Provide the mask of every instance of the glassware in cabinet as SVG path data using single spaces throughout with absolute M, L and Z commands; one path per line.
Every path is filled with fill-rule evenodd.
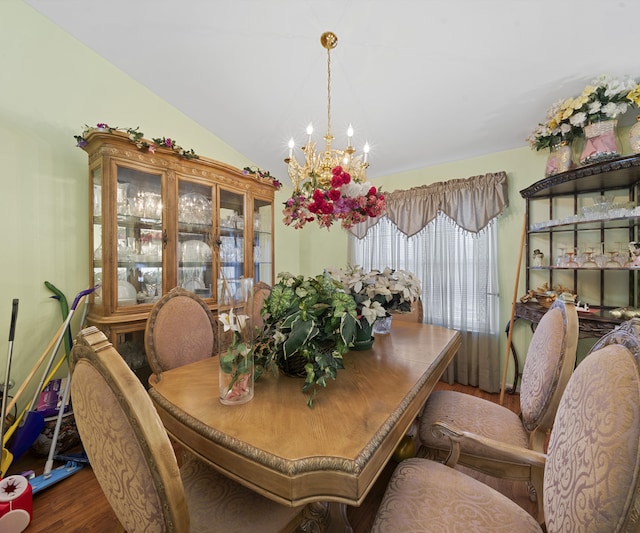
M 219 216 L 219 253 L 220 277 L 227 279 L 241 278 L 248 275 L 245 265 L 245 194 L 221 188 L 219 192 L 218 212 Z
M 253 276 L 256 283 L 261 281 L 271 285 L 273 281 L 273 204 L 267 200 L 255 198 L 253 204 L 253 259 L 254 263 L 253 267 L 254 271 Z
M 86 322 L 102 329 L 111 342 L 135 353 L 134 367 L 139 363 L 141 342 L 148 316 L 156 300 L 176 286 L 183 286 L 204 297 L 211 310 L 216 311 L 216 282 L 221 273 L 230 278 L 258 276 L 260 280 L 273 283 L 273 275 L 268 265 L 273 263 L 273 226 L 272 217 L 274 194 L 273 180 L 246 174 L 238 168 L 200 156 L 185 156 L 175 150 L 154 145 L 154 140 L 132 139 L 127 133 L 118 131 L 104 132 L 95 130 L 86 134 L 84 147 L 89 159 L 89 281 L 102 287 L 93 294 Z M 253 214 L 259 214 L 261 222 L 254 222 Z M 253 252 L 259 252 L 261 258 L 254 261 Z
M 202 298 L 211 298 L 213 289 L 213 244 L 212 240 L 213 230 L 213 188 L 210 184 L 206 185 L 179 178 L 178 183 L 178 285 L 196 294 Z
M 125 166 L 117 165 L 116 170 L 117 185 L 116 192 L 116 219 L 117 223 L 116 244 L 117 284 L 117 307 L 124 307 L 142 304 L 151 304 L 159 299 L 162 294 L 162 272 L 164 244 L 163 205 L 163 195 L 162 191 L 163 175 Z
M 98 285 L 98 289 L 89 295 L 89 300 L 93 307 L 97 306 L 102 307 L 103 303 L 102 294 L 103 253 L 102 246 L 102 168 L 99 166 L 90 170 L 92 191 L 91 206 L 91 228 L 89 236 L 90 241 L 89 246 L 91 253 L 90 261 L 91 267 L 90 271 L 91 281 L 91 285 Z
M 579 168 L 541 180 L 520 192 L 526 202 L 527 224 L 526 257 L 527 262 L 526 279 L 527 295 L 531 292 L 567 290 L 577 295 L 580 302 L 589 304 L 589 311 L 582 312 L 580 325 L 582 334 L 588 336 L 600 336 L 620 322 L 611 311 L 619 307 L 638 307 L 640 298 L 638 291 L 638 271 L 629 261 L 629 243 L 638 239 L 639 216 L 637 198 L 640 181 L 640 157 L 633 156 L 591 165 L 587 168 Z M 532 303 L 519 304 L 515 315 L 538 320 L 546 309 L 524 309 Z M 533 263 L 535 249 L 544 254 L 546 261 Z

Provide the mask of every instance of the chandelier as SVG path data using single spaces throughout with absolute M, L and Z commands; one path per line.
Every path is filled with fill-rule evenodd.
M 324 137 L 325 143 L 325 151 L 317 152 L 315 143 L 312 139 L 313 129 L 312 123 L 307 128 L 307 143 L 301 147 L 304 157 L 304 163 L 299 163 L 293 153 L 295 146 L 293 139 L 288 143 L 289 154 L 285 161 L 288 166 L 288 175 L 293 185 L 294 190 L 283 211 L 285 224 L 300 228 L 314 219 L 322 226 L 329 227 L 334 221 L 339 220 L 344 228 L 348 228 L 371 217 L 377 217 L 384 213 L 385 205 L 384 196 L 366 180 L 366 174 L 369 145 L 365 143 L 362 155 L 356 155 L 356 151 L 352 144 L 353 129 L 350 124 L 347 131 L 348 146 L 342 150 L 332 148 L 333 136 L 331 132 L 331 50 L 337 46 L 338 38 L 333 32 L 326 32 L 321 35 L 320 42 L 327 51 L 327 131 Z

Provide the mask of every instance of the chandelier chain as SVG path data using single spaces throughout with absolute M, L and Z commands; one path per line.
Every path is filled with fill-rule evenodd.
M 331 136 L 331 60 L 330 53 L 331 49 L 327 47 L 327 137 L 330 138 Z

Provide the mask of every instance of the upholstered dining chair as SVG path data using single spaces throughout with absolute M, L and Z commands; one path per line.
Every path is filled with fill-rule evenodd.
M 422 300 L 423 299 L 419 298 L 411 304 L 411 311 L 407 313 L 393 313 L 394 320 L 408 321 L 422 323 L 423 321 L 423 305 Z
M 275 503 L 227 478 L 193 457 L 187 457 L 180 469 L 167 434 L 146 390 L 102 332 L 93 326 L 80 331 L 71 353 L 72 376 L 71 387 L 75 419 L 82 442 L 96 477 L 115 514 L 126 531 L 193 532 L 296 531 L 304 507 L 292 508 Z
M 601 348 L 610 344 L 622 344 L 634 354 L 640 360 L 640 318 L 633 318 L 619 325 L 596 341 L 589 351 L 591 353 Z
M 264 301 L 269 295 L 271 291 L 271 286 L 264 282 L 260 281 L 254 285 L 253 296 L 253 301 L 252 320 L 255 327 L 259 329 L 262 329 L 264 322 L 261 313 Z
M 434 424 L 442 422 L 456 431 L 464 431 L 513 446 L 542 452 L 548 432 L 552 425 L 560 398 L 575 366 L 578 335 L 578 318 L 574 303 L 568 296 L 566 301 L 558 298 L 541 319 L 531 339 L 523 371 L 520 395 L 521 416 L 507 408 L 484 399 L 456 391 L 437 391 L 431 394 L 420 416 L 419 437 L 421 444 L 418 455 L 461 465 L 493 477 L 528 481 L 532 499 L 542 494 L 542 469 L 528 463 L 506 460 L 501 455 L 487 447 L 481 447 L 471 440 L 462 442 L 459 447 L 453 447 L 450 438 L 441 431 L 434 430 Z M 542 520 L 542 507 L 538 497 L 538 515 Z
M 161 379 L 161 372 L 211 356 L 217 351 L 216 326 L 214 317 L 204 301 L 198 295 L 177 286 L 163 296 L 155 303 L 147 320 L 144 339 L 147 360 L 152 372 L 148 382 L 152 385 Z
M 544 518 L 547 533 L 628 533 L 640 531 L 640 370 L 637 358 L 622 344 L 609 344 L 587 356 L 573 373 L 560 401 L 546 454 L 503 444 L 503 453 L 544 470 Z M 488 486 L 454 469 L 428 459 L 412 458 L 400 463 L 392 475 L 375 520 L 372 532 L 422 531 L 443 533 L 456 531 L 493 532 L 499 531 L 524 533 L 544 531 L 537 520 L 514 502 Z M 483 439 L 458 432 L 453 438 L 462 441 L 472 437 L 482 447 Z

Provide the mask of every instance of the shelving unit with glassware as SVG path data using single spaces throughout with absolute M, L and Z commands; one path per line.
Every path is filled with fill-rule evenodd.
M 515 317 L 528 319 L 536 325 L 551 301 L 545 298 L 545 291 L 560 292 L 565 289 L 576 295 L 579 303 L 580 332 L 582 336 L 601 336 L 623 321 L 638 313 L 639 298 L 638 289 L 640 262 L 630 250 L 639 239 L 640 209 L 637 205 L 640 179 L 640 156 L 634 155 L 580 167 L 541 180 L 520 192 L 526 203 L 526 284 L 528 296 L 535 295 L 530 301 L 516 303 Z
M 148 372 L 144 350 L 144 328 L 153 304 L 173 287 L 180 286 L 201 296 L 214 313 L 217 308 L 217 281 L 220 275 L 230 278 L 250 277 L 273 285 L 274 279 L 273 250 L 273 213 L 274 191 L 272 181 L 201 156 L 187 159 L 172 149 L 156 148 L 154 152 L 138 149 L 125 133 L 93 131 L 86 135 L 91 190 L 90 209 L 90 282 L 102 286 L 92 297 L 87 322 L 102 329 L 130 366 L 145 383 Z

